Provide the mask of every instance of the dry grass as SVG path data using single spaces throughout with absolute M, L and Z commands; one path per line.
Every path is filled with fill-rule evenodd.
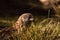
M 20 34 L 17 34 L 17 31 L 11 31 L 11 32 L 7 32 L 7 34 L 5 33 L 5 36 L 4 36 L 5 39 L 4 40 L 60 40 L 60 19 L 57 18 L 48 18 L 48 19 L 45 19 L 40 22 L 33 22 L 31 23 L 31 27 L 27 28 L 27 27 L 23 28 L 22 32 L 20 32 Z M 9 33 L 11 33 L 10 35 Z M 8 35 L 8 36 L 7 36 Z M 1 40 L 2 40 L 2 39 Z
M 33 22 L 31 23 L 31 27 L 27 28 L 28 27 L 23 28 L 23 30 L 19 33 L 21 34 L 17 34 L 17 31 L 15 30 L 9 31 L 12 29 L 7 28 L 6 30 L 8 31 L 5 31 L 5 28 L 3 32 L 1 32 L 1 28 L 0 29 L 0 40 L 60 40 L 60 19 L 58 18 L 47 18 L 47 19 L 42 17 L 41 18 L 37 19 L 39 18 L 35 18 L 35 22 Z M 0 27 L 2 27 L 2 28 L 12 26 L 13 23 L 15 22 L 18 17 L 16 17 L 16 19 L 14 17 L 15 20 L 10 20 L 9 17 L 5 17 L 6 18 L 1 19 L 3 18 L 0 18 Z M 53 6 L 52 5 L 53 9 L 57 12 L 56 16 L 57 14 L 60 18 L 60 6 L 57 7 L 57 8 Z M 33 4 L 34 7 L 37 6 L 39 5 L 37 5 Z M 5 19 L 7 18 L 7 22 Z M 50 6 L 51 6 L 51 5 L 50 4 Z M 39 7 L 40 7 L 41 6 L 39 6 Z M 45 6 L 44 7 L 45 9 Z M 59 11 L 58 12 L 58 10 L 59 10 Z M 50 12 L 49 11 L 49 13 L 50 13 Z M 14 18 L 12 18 L 12 19 L 13 19 Z M 7 30 L 8 29 L 10 30 Z
M 27 30 L 25 32 L 23 28 L 23 32 L 22 30 L 21 34 L 19 34 L 20 38 L 19 36 L 19 40 L 60 40 L 60 22 L 59 21 L 52 18 L 53 19 L 47 19 L 43 20 L 43 22 L 38 23 L 40 24 L 34 25 L 34 23 L 32 23 L 31 27 Z

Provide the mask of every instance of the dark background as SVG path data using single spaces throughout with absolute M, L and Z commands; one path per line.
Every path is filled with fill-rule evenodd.
M 36 15 L 36 20 L 37 18 L 36 23 L 38 21 L 39 22 L 41 18 L 43 19 L 45 19 L 40 16 L 48 17 L 48 13 L 49 7 L 47 5 L 46 7 L 48 8 L 44 8 L 45 6 L 43 6 L 43 4 L 38 0 L 0 0 L 0 27 L 3 27 L 12 25 L 12 23 L 14 23 L 18 18 L 21 14 L 29 12 L 27 13 L 32 13 L 35 17 Z M 53 15 L 55 14 L 53 8 L 51 8 L 50 14 Z M 37 19 L 38 18 L 40 19 Z
M 21 15 L 22 13 L 26 13 L 27 12 L 31 13 L 35 15 L 40 15 L 38 16 L 43 15 L 47 15 L 48 13 L 48 9 L 44 9 L 42 6 L 41 2 L 40 2 L 37 0 L 0 0 L 0 17 L 3 16 L 10 16 L 11 17 Z

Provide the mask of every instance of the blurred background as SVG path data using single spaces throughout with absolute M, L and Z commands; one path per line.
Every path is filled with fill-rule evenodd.
M 9 40 L 11 39 L 12 40 L 60 40 L 60 0 L 0 0 L 0 40 L 6 40 L 4 39 Z M 11 25 L 15 24 L 15 23 L 20 15 L 24 13 L 29 13 L 33 14 L 34 18 L 34 22 L 32 22 L 30 27 L 28 27 L 28 28 L 24 26 L 24 27 L 21 28 L 24 29 L 20 32 L 21 33 L 17 35 L 17 32 L 11 29 L 15 29 L 11 27 L 13 26 Z
M 21 14 L 27 12 L 31 13 L 35 15 L 39 15 L 44 14 L 42 15 L 47 15 L 48 11 L 48 8 L 50 4 L 49 4 L 48 0 L 0 0 L 0 16 L 16 16 Z M 49 0 L 52 2 L 50 3 L 56 6 L 60 4 L 60 1 L 58 0 Z M 52 7 L 51 9 L 53 10 Z M 52 12 L 52 14 L 53 14 L 53 13 Z
M 59 15 L 60 11 L 59 13 L 60 9 L 60 0 L 49 0 L 51 1 L 47 0 L 0 0 L 0 22 L 7 22 L 4 20 L 10 21 L 8 20 L 12 21 L 10 20 L 16 20 L 21 14 L 25 13 L 29 12 L 27 13 L 31 13 L 35 16 L 38 17 L 45 16 L 43 17 L 48 17 L 49 14 L 49 16 L 58 15 L 59 17 L 60 13 Z M 50 11 L 49 12 L 49 10 L 50 10 Z

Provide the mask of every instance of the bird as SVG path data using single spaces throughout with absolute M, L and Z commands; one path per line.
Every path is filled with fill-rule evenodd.
M 16 34 L 19 34 L 22 30 L 22 29 L 24 26 L 29 27 L 31 23 L 34 19 L 33 15 L 30 13 L 24 13 L 20 16 L 19 17 L 15 23 L 13 23 L 11 27 L 7 27 L 0 29 L 0 40 L 1 40 L 9 39 L 11 36 L 13 40 L 14 40 L 13 35 L 14 37 L 14 31 L 15 31 L 19 32 Z M 6 36 L 7 36 L 7 37 L 6 38 Z
M 13 26 L 18 32 L 18 34 L 21 30 L 22 32 L 22 27 L 27 26 L 25 27 L 29 27 L 31 23 L 34 19 L 33 15 L 30 13 L 24 13 L 20 16 L 19 16 L 18 20 L 14 23 L 16 24 L 13 24 Z

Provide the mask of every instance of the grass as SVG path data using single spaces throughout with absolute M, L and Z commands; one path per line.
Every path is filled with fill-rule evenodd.
M 45 18 L 39 18 L 42 20 L 40 20 L 36 18 L 35 22 L 32 22 L 30 27 L 28 29 L 27 27 L 23 28 L 22 32 L 19 33 L 21 34 L 17 34 L 17 31 L 13 31 L 13 35 L 11 31 L 10 33 L 12 34 L 10 35 L 9 35 L 3 40 L 60 40 L 60 19 L 56 18 L 49 18 L 45 19 L 47 18 L 43 19 Z M 10 22 L 6 23 L 7 25 L 5 26 L 9 25 L 10 27 L 9 23 L 10 25 L 12 21 L 8 21 Z M 6 33 L 5 35 L 7 35 Z M 37 20 L 38 20 L 38 21 L 37 22 Z M 3 24 L 3 23 L 2 22 L 2 24 Z M 10 36 L 10 37 L 9 38 L 9 36 Z
M 6 32 L 4 31 L 5 32 L 0 32 L 0 36 L 0 40 L 60 40 L 60 19 L 58 18 L 47 18 L 39 16 L 40 17 L 42 18 L 40 18 L 36 17 L 35 20 L 35 22 L 32 22 L 30 27 L 28 29 L 27 27 L 23 28 L 23 30 L 18 34 L 17 35 L 17 31 Z M 18 17 L 12 18 L 10 18 L 6 16 L 7 17 L 0 18 L 0 28 L 8 27 L 10 26 L 11 27 L 13 23 L 17 20 Z M 59 15 L 60 11 L 60 6 L 59 6 L 56 8 L 53 6 L 54 11 L 58 12 L 55 14 L 59 17 L 60 17 L 60 13 Z M 4 37 L 1 37 L 2 36 L 4 35 Z M 44 7 L 45 9 L 45 6 Z M 49 13 L 50 13 L 50 12 L 49 11 Z M 48 14 L 48 16 L 49 16 L 49 15 Z M 15 20 L 12 20 L 13 19 Z M 0 30 L 1 30 L 2 29 L 0 29 Z M 2 35 L 1 36 L 1 34 L 2 34 Z
M 20 35 L 19 40 L 60 40 L 60 23 L 59 22 L 55 22 L 58 20 L 54 21 L 53 19 L 47 19 L 42 21 L 45 21 L 43 22 L 38 23 L 40 24 L 34 25 L 34 23 L 32 23 L 31 27 L 26 31 L 23 32 L 22 30 L 22 33 L 18 35 Z

